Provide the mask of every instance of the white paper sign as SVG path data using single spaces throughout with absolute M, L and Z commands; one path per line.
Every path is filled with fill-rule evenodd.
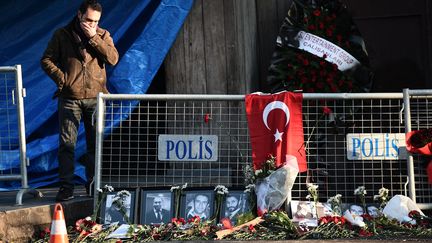
M 338 46 L 322 38 L 307 32 L 300 31 L 295 38 L 299 41 L 299 49 L 304 50 L 319 57 L 323 57 L 324 54 L 326 54 L 326 60 L 337 65 L 340 71 L 344 71 L 349 69 L 361 63 L 358 60 L 347 52 Z
M 405 133 L 365 133 L 363 134 L 347 134 L 346 138 L 347 140 L 347 156 L 348 160 L 395 160 L 406 159 L 407 155 L 405 139 Z
M 159 135 L 158 140 L 158 159 L 162 161 L 217 161 L 218 157 L 218 137 L 215 135 Z

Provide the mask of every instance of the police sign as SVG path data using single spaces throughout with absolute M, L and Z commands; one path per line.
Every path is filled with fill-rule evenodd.
M 405 133 L 365 133 L 363 134 L 347 134 L 346 138 L 347 140 L 347 156 L 348 160 L 393 160 L 406 159 L 407 156 L 405 140 Z
M 162 161 L 217 161 L 218 157 L 218 137 L 215 135 L 159 135 L 158 140 L 158 159 Z

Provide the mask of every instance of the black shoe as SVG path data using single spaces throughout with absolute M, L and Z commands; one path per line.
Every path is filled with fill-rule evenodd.
M 86 192 L 89 197 L 93 197 L 93 186 L 94 182 L 93 178 L 91 179 L 89 179 L 85 184 L 85 186 Z
M 56 196 L 56 201 L 58 202 L 62 201 L 66 201 L 70 200 L 74 198 L 73 193 L 73 189 L 62 187 L 61 186 Z

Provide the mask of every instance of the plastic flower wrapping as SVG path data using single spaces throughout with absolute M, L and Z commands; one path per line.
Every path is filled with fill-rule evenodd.
M 272 172 L 269 176 L 263 178 L 256 181 L 256 185 L 255 190 L 257 198 L 257 205 L 258 215 L 261 215 L 267 212 L 279 209 L 288 197 L 299 171 L 297 163 L 297 159 L 293 156 L 288 156 L 287 162 L 281 167 Z

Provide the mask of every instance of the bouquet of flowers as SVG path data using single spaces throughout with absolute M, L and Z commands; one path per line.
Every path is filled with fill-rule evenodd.
M 260 216 L 267 212 L 274 210 L 279 209 L 288 197 L 289 194 L 299 171 L 297 163 L 297 159 L 293 156 L 288 156 L 285 164 L 278 168 L 275 165 L 275 157 L 270 155 L 270 158 L 265 162 L 263 167 L 255 171 L 256 186 L 255 189 L 257 200 L 257 207 L 258 215 Z

